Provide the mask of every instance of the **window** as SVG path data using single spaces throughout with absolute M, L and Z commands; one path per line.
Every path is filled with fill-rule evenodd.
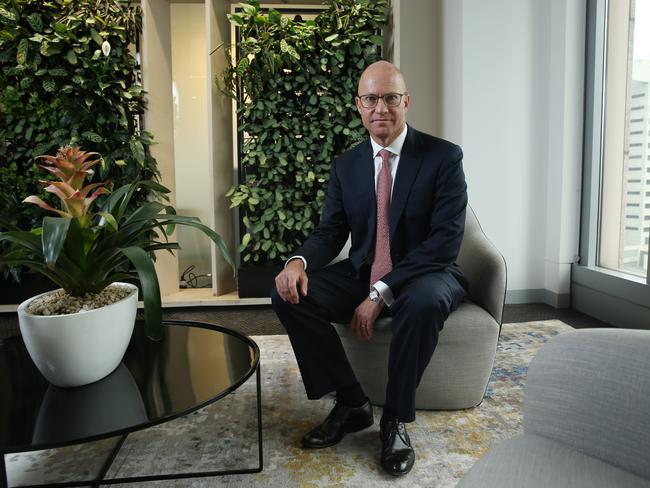
M 631 166 L 632 161 L 649 158 L 650 136 L 646 130 L 639 130 L 639 123 L 650 124 L 650 109 L 648 101 L 650 93 L 650 0 L 621 0 L 606 2 L 606 41 L 604 45 L 604 83 L 602 149 L 601 191 L 599 207 L 597 266 L 636 276 L 645 277 L 649 274 L 646 268 L 648 247 L 646 243 L 649 234 L 646 227 L 641 233 L 632 223 L 640 218 L 639 210 L 629 208 L 642 204 L 644 208 L 650 200 L 650 181 L 632 177 L 634 173 L 642 169 L 637 162 Z

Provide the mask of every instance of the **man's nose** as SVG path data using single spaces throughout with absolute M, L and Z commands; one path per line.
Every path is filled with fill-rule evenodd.
M 385 103 L 383 98 L 379 98 L 376 105 L 375 110 L 378 112 L 388 112 L 388 108 L 386 104 Z

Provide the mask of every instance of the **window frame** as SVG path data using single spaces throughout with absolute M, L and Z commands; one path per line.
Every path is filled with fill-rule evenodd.
M 585 93 L 582 190 L 580 237 L 580 260 L 572 266 L 572 307 L 585 313 L 598 316 L 603 320 L 619 326 L 638 328 L 650 328 L 650 265 L 646 270 L 645 278 L 597 266 L 600 241 L 599 228 L 601 217 L 601 199 L 603 192 L 602 182 L 604 153 L 603 139 L 605 126 L 605 117 L 607 61 L 606 57 L 608 37 L 607 28 L 609 0 L 587 0 L 585 59 Z

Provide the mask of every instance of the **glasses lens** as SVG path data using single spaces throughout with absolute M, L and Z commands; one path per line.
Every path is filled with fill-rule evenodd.
M 385 102 L 387 106 L 393 107 L 398 105 L 401 101 L 402 96 L 399 94 L 395 93 L 392 93 L 384 95 L 384 102 Z
M 378 97 L 374 95 L 365 95 L 360 97 L 361 99 L 362 105 L 367 108 L 370 108 L 375 107 L 378 101 Z

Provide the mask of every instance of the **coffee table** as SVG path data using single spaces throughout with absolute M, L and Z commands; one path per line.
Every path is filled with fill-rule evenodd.
M 0 487 L 8 487 L 4 454 L 55 448 L 120 436 L 95 479 L 33 486 L 89 486 L 261 472 L 263 465 L 261 402 L 260 354 L 258 346 L 249 337 L 220 326 L 197 322 L 165 320 L 165 337 L 158 343 L 147 339 L 144 333 L 144 324 L 138 320 L 128 349 L 120 366 L 109 376 L 98 382 L 78 388 L 59 388 L 49 384 L 33 364 L 20 337 L 0 341 L 0 416 Z M 258 467 L 251 468 L 104 479 L 122 445 L 130 433 L 172 420 L 191 413 L 224 397 L 239 388 L 254 372 L 256 376 Z

